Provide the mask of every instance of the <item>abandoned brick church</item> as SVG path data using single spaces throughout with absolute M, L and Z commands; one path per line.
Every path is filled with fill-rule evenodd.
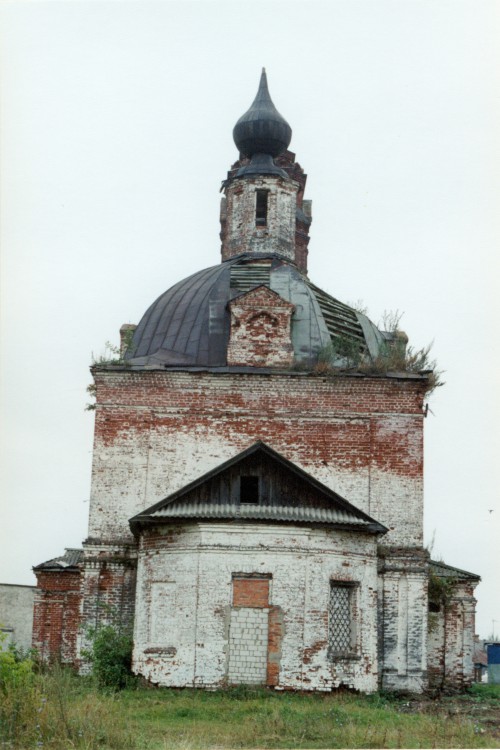
M 420 692 L 430 686 L 462 686 L 472 681 L 476 575 L 431 560 L 423 545 L 423 426 L 425 399 L 434 375 L 428 371 L 408 371 L 404 366 L 405 334 L 379 330 L 366 316 L 322 291 L 308 279 L 307 265 L 311 202 L 304 198 L 306 174 L 288 149 L 292 129 L 272 104 L 264 71 L 254 103 L 235 125 L 233 136 L 240 155 L 224 180 L 221 207 L 221 262 L 178 283 L 152 303 L 137 326 L 122 326 L 122 355 L 119 361 L 92 366 L 96 400 L 93 464 L 88 536 L 81 550 L 72 549 L 34 568 L 38 579 L 33 642 L 44 658 L 56 658 L 84 669 L 85 628 L 112 620 L 134 630 L 133 670 L 153 683 L 166 686 L 216 687 L 234 684 L 263 684 L 279 689 L 330 690 L 343 685 L 369 693 L 380 688 Z M 380 362 L 397 362 L 399 353 L 400 368 L 380 367 Z

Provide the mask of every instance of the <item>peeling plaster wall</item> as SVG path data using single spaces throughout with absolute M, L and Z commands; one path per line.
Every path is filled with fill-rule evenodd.
M 430 619 L 430 624 L 428 658 L 429 680 L 430 687 L 437 688 L 462 688 L 471 684 L 474 680 L 474 668 L 473 657 L 474 653 L 475 609 L 476 601 L 473 595 L 474 587 L 470 582 L 460 582 L 455 587 L 452 598 L 446 605 L 442 605 L 440 612 L 433 614 Z
M 269 576 L 269 655 L 267 682 L 285 688 L 327 690 L 342 684 L 367 692 L 377 690 L 377 593 L 376 544 L 373 536 L 348 532 L 273 525 L 213 524 L 194 523 L 170 527 L 157 527 L 145 530 L 139 553 L 135 627 L 134 670 L 156 684 L 170 686 L 222 686 L 228 681 L 232 578 L 233 574 L 259 574 Z M 328 656 L 328 605 L 331 580 L 358 583 L 359 598 L 355 611 L 358 652 L 355 658 L 331 661 Z
M 312 200 L 304 200 L 307 177 L 299 163 L 295 161 L 295 154 L 287 150 L 275 159 L 275 164 L 285 170 L 297 191 L 295 203 L 292 207 L 295 217 L 294 255 L 291 256 L 297 266 L 303 273 L 307 274 L 307 266 L 309 235 L 309 230 L 312 218 Z M 228 174 L 228 182 L 225 189 L 225 195 L 221 200 L 220 220 L 221 224 L 220 238 L 222 242 L 221 253 L 223 260 L 232 256 L 239 245 L 239 240 L 235 230 L 235 221 L 228 222 L 228 205 L 232 210 L 234 203 L 234 192 L 242 190 L 241 183 L 249 180 L 248 175 L 244 180 L 234 180 L 240 167 L 249 165 L 249 159 L 242 159 L 233 164 Z M 268 187 L 262 182 L 270 177 L 257 177 L 260 183 L 250 183 L 252 186 L 247 195 L 248 205 L 246 209 L 250 220 L 248 228 L 250 233 L 253 231 L 255 222 L 255 197 L 253 193 L 257 188 Z M 288 231 L 287 220 L 282 222 Z M 278 221 L 282 221 L 283 217 L 277 217 Z M 237 208 L 241 211 L 243 204 Z M 231 238 L 227 237 L 231 231 Z M 242 252 L 248 248 L 243 248 Z
M 286 374 L 252 375 L 199 372 L 145 372 L 96 370 L 97 402 L 89 529 L 89 537 L 96 540 L 132 540 L 127 519 L 252 445 L 257 440 L 263 441 L 392 530 L 386 537 L 387 544 L 421 546 L 423 505 L 422 384 L 414 381 L 383 378 L 345 377 L 328 378 Z
M 385 569 L 379 578 L 379 635 L 380 685 L 382 689 L 421 692 L 427 688 L 427 566 L 425 560 L 413 559 L 409 556 L 400 553 L 385 559 Z
M 96 545 L 88 541 L 84 545 L 84 558 L 81 577 L 81 600 L 78 636 L 76 644 L 77 663 L 81 665 L 81 673 L 87 673 L 91 667 L 81 656 L 83 651 L 89 648 L 88 631 L 109 624 L 121 628 L 127 632 L 132 630 L 134 617 L 137 559 L 136 545 L 114 545 L 101 543 Z
M 233 180 L 226 189 L 224 202 L 221 207 L 221 217 L 224 227 L 221 253 L 223 261 L 244 252 L 277 253 L 295 261 L 296 206 L 299 184 L 293 180 L 278 177 L 257 175 Z M 268 202 L 266 226 L 256 226 L 256 191 L 263 189 L 268 191 Z
M 95 370 L 97 404 L 89 536 L 84 582 L 84 621 L 92 622 L 99 566 L 95 561 L 106 556 L 113 545 L 136 545 L 128 526 L 128 519 L 258 441 L 263 441 L 390 529 L 383 542 L 395 548 L 419 550 L 422 542 L 423 489 L 422 412 L 422 382 L 382 377 L 321 377 L 298 373 L 253 374 L 165 371 L 107 370 Z M 292 542 L 291 527 L 240 527 L 195 525 L 147 535 L 140 556 L 137 586 L 135 668 L 153 682 L 168 685 L 220 686 L 228 680 L 228 649 L 231 614 L 231 574 L 263 572 L 273 575 L 269 608 L 269 654 L 266 683 L 291 688 L 329 689 L 342 682 L 370 692 L 377 683 L 376 582 L 361 588 L 360 614 L 371 622 L 363 632 L 362 658 L 333 666 L 327 656 L 326 631 L 329 579 L 353 568 L 359 581 L 368 575 L 360 560 L 374 573 L 373 551 L 367 554 L 365 537 L 344 535 L 341 550 L 326 533 L 296 529 L 300 542 Z M 420 560 L 415 575 L 408 576 L 398 561 L 394 570 L 381 577 L 379 652 L 384 669 L 384 686 L 420 690 L 426 681 L 424 624 L 427 610 L 425 574 Z M 117 569 L 115 599 L 123 588 Z M 171 639 L 159 635 L 165 626 L 172 635 Z M 132 583 L 124 599 L 129 600 Z

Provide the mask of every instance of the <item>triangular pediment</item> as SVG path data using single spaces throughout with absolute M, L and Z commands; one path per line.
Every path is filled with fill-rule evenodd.
M 293 463 L 262 442 L 258 442 L 132 518 L 129 524 L 136 535 L 144 525 L 170 523 L 188 519 L 239 520 L 251 521 L 288 522 L 326 525 L 372 533 L 385 533 L 387 529 Z
M 252 307 L 271 307 L 284 308 L 291 311 L 294 311 L 294 305 L 266 285 L 262 284 L 247 291 L 242 292 L 231 299 L 229 303 L 230 308 L 237 305 Z

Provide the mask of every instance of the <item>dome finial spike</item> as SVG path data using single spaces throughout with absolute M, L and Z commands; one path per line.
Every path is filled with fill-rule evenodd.
M 261 103 L 266 102 L 266 104 L 271 105 L 274 109 L 274 105 L 271 99 L 268 86 L 266 70 L 264 66 L 262 69 L 258 90 L 254 101 L 252 105 L 253 106 L 257 103 Z

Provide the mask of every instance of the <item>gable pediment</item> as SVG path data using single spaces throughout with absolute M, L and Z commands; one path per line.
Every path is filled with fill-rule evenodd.
M 262 284 L 247 291 L 243 292 L 232 298 L 228 304 L 230 309 L 238 307 L 256 309 L 272 309 L 288 311 L 292 313 L 294 309 L 294 305 L 266 285 Z
M 132 531 L 137 534 L 143 525 L 174 522 L 184 519 L 254 520 L 258 521 L 316 523 L 374 533 L 384 533 L 387 529 L 336 493 L 262 442 L 258 442 L 246 450 L 137 515 L 130 520 Z

